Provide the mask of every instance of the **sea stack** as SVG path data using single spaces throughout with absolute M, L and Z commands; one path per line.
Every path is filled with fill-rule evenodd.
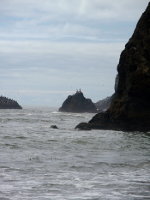
M 91 99 L 88 99 L 84 97 L 84 96 L 80 89 L 79 92 L 77 89 L 77 92 L 75 94 L 71 95 L 69 95 L 67 99 L 63 103 L 61 108 L 59 108 L 59 111 L 63 112 L 67 112 L 82 113 L 86 112 L 91 113 L 96 113 L 97 111 L 96 107 L 92 101 Z
M 17 101 L 10 99 L 6 97 L 0 96 L 0 109 L 22 109 L 22 108 L 18 103 Z
M 129 41 L 126 45 L 125 48 L 121 54 L 119 63 L 117 68 L 118 74 L 116 80 L 114 97 L 111 104 L 109 108 L 106 112 L 100 113 L 95 116 L 87 123 L 86 128 L 97 129 L 110 129 L 128 131 L 150 131 L 150 4 L 149 2 L 147 9 L 142 15 L 138 23 L 132 36 Z M 82 128 L 82 124 L 78 124 L 77 128 L 84 129 L 85 125 Z

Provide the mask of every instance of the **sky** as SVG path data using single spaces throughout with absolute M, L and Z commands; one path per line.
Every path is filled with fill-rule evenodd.
M 68 95 L 73 94 L 77 89 L 81 89 L 86 97 L 91 99 L 95 102 L 113 94 L 114 90 L 115 77 L 117 73 L 116 69 L 119 61 L 120 54 L 129 39 L 133 33 L 138 20 L 148 4 L 149 0 L 61 0 L 0 0 L 0 95 L 15 99 L 23 106 L 51 106 L 59 107 Z

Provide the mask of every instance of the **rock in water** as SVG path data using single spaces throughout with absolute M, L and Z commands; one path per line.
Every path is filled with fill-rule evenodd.
M 55 125 L 51 125 L 51 128 L 56 129 L 57 129 L 59 128 Z
M 17 103 L 18 102 L 11 99 L 1 96 L 0 97 L 0 109 L 22 109 L 22 107 Z
M 88 112 L 92 113 L 97 112 L 96 106 L 94 104 L 91 100 L 92 99 L 86 99 L 81 91 L 77 91 L 74 95 L 69 95 L 67 99 L 64 102 L 62 106 L 59 110 L 59 111 L 64 112 L 74 112 L 79 113 Z
M 116 79 L 115 90 L 115 94 L 112 102 L 109 108 L 106 112 L 97 114 L 92 120 L 87 123 L 87 128 L 100 129 L 110 129 L 130 131 L 150 131 L 150 2 L 146 10 L 142 15 L 140 19 L 132 36 L 129 41 L 126 45 L 125 48 L 121 54 L 120 59 L 117 70 L 118 70 L 118 74 Z M 80 128 L 80 125 L 77 126 Z

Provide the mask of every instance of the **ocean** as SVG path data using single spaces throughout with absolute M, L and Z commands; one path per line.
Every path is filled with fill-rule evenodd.
M 22 110 L 0 110 L 0 200 L 90 200 L 146 200 L 150 199 L 150 133 L 127 132 L 102 130 L 80 131 L 73 129 L 79 122 L 86 122 L 91 119 L 94 114 L 59 113 L 55 108 L 26 108 Z M 52 129 L 50 125 L 57 125 L 59 129 Z

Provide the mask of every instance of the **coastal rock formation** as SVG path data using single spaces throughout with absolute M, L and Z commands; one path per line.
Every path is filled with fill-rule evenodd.
M 64 112 L 69 112 L 84 113 L 82 112 L 96 113 L 97 111 L 96 107 L 93 102 L 89 99 L 85 98 L 82 92 L 81 91 L 77 91 L 74 95 L 69 95 L 67 99 L 63 103 L 61 108 L 59 108 L 59 111 Z
M 17 103 L 18 102 L 11 99 L 1 96 L 0 97 L 0 109 L 22 109 L 22 107 Z
M 125 48 L 121 54 L 119 63 L 117 68 L 118 74 L 116 80 L 115 88 L 115 92 L 113 100 L 109 108 L 106 112 L 97 114 L 94 118 L 88 122 L 86 128 L 101 129 L 110 129 L 130 131 L 150 131 L 150 2 L 148 7 L 141 17 L 132 36 L 129 41 L 126 45 Z M 76 127 L 81 129 L 85 128 L 85 123 L 83 128 L 82 128 L 82 124 Z
M 113 98 L 113 94 L 112 96 L 106 97 L 105 99 L 99 100 L 99 101 L 95 103 L 96 109 L 97 107 L 98 112 L 103 112 L 107 110 L 109 108 Z

